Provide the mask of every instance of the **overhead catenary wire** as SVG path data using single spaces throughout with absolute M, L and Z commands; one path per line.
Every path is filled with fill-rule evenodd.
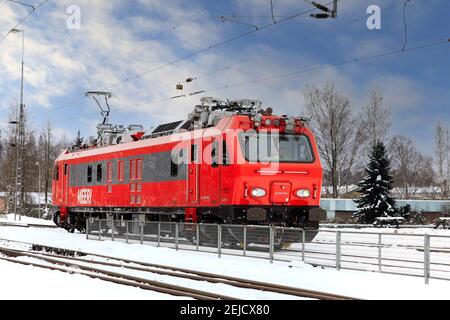
M 32 8 L 34 10 L 35 10 L 35 6 L 30 4 L 15 0 L 7 0 L 7 1 L 19 4 L 25 6 Z
M 161 39 L 162 36 L 179 28 L 189 22 L 195 17 L 199 15 L 199 14 L 208 10 L 219 2 L 221 0 L 213 0 L 210 4 L 196 11 L 191 15 L 184 20 L 184 21 L 172 26 L 168 29 L 160 33 L 154 38 L 151 40 Z M 38 118 L 52 112 L 66 108 L 80 101 L 84 100 L 84 95 L 80 95 L 80 97 L 73 99 L 68 103 L 63 105 L 47 111 L 44 113 L 39 114 L 33 117 L 32 119 Z M 97 73 L 85 79 L 88 80 L 98 76 L 103 73 Z M 137 49 L 131 49 L 125 54 L 128 55 Z M 86 88 L 83 93 L 89 89 Z
M 246 37 L 255 33 L 262 30 L 267 29 L 281 23 L 300 17 L 317 10 L 317 8 L 313 8 L 303 11 L 299 12 L 280 20 L 276 23 L 271 23 L 261 26 L 256 29 L 241 33 L 235 36 L 222 41 L 218 42 L 207 47 L 194 52 L 154 68 L 135 75 L 129 77 L 121 81 L 103 88 L 102 90 L 109 90 L 118 86 L 120 86 L 128 82 L 165 68 L 171 66 L 180 62 L 194 57 L 216 48 L 220 47 L 224 45 L 242 38 Z M 334 3 L 332 1 L 326 5 Z
M 378 54 L 361 57 L 356 57 L 352 59 L 346 60 L 341 61 L 336 63 L 316 66 L 312 67 L 281 74 L 271 75 L 264 77 L 256 79 L 236 83 L 228 84 L 218 87 L 208 89 L 203 91 L 203 93 L 207 93 L 216 91 L 238 87 L 261 82 L 290 77 L 301 74 L 330 68 L 334 68 L 342 66 L 356 63 L 360 63 L 366 61 L 378 59 L 385 57 L 392 56 L 399 54 L 405 54 L 411 52 L 446 44 L 450 44 L 450 38 L 449 38 L 418 46 L 409 48 L 404 50 L 403 49 L 397 50 L 388 51 Z M 167 98 L 165 99 L 161 99 L 150 102 L 150 103 L 154 103 L 174 99 L 172 98 Z
M 267 24 L 255 29 L 245 32 L 239 34 L 235 36 L 219 42 L 209 46 L 177 59 L 154 68 L 132 76 L 124 79 L 116 83 L 100 89 L 100 91 L 109 91 L 114 88 L 125 84 L 135 79 L 140 78 L 149 74 L 163 69 L 176 64 L 180 62 L 194 57 L 224 45 L 245 37 L 253 34 L 258 31 L 270 28 L 271 27 L 299 17 L 304 16 L 308 14 L 317 10 L 317 8 L 312 8 L 294 14 L 280 20 L 276 24 L 272 23 Z M 69 105 L 73 105 L 74 103 L 82 100 L 82 98 L 80 97 L 69 102 Z M 66 107 L 66 105 L 53 109 L 50 113 L 56 110 L 62 109 Z M 333 3 L 333 1 L 326 4 L 328 5 Z M 47 115 L 50 112 L 46 112 Z M 42 114 L 37 116 L 44 115 Z
M 202 93 L 207 93 L 253 84 L 277 79 L 290 77 L 301 74 L 332 68 L 341 67 L 339 66 L 361 63 L 367 61 L 379 59 L 385 57 L 408 53 L 446 44 L 450 44 L 450 38 L 448 39 L 441 39 L 437 41 L 402 50 L 403 49 L 383 52 L 378 54 L 361 57 L 356 57 L 352 59 L 342 61 L 332 64 L 315 66 L 282 74 L 271 75 L 260 78 L 237 83 L 227 84 L 219 87 L 203 90 Z M 135 106 L 137 107 L 141 107 L 172 100 L 190 97 L 189 94 L 185 94 L 178 97 L 170 97 L 152 100 L 147 103 Z M 79 119 L 79 116 L 65 119 L 61 121 L 68 121 L 70 120 Z M 96 113 L 92 113 L 94 116 Z
M 366 15 L 362 15 L 358 17 L 351 19 L 348 21 L 339 25 L 329 28 L 323 30 L 309 36 L 300 39 L 302 42 L 309 39 L 314 38 L 323 34 L 328 34 L 332 31 L 338 30 L 354 23 L 360 22 L 364 19 L 366 19 Z M 235 67 L 253 58 L 249 57 L 239 61 L 233 64 L 224 66 L 194 77 L 197 79 L 221 71 L 230 69 Z M 44 113 L 41 113 L 32 117 L 31 119 L 35 119 L 56 111 L 69 107 L 76 103 L 84 99 L 80 97 L 74 99 L 68 103 L 57 107 Z M 399 2 L 381 8 L 385 11 L 392 8 L 397 6 L 402 5 L 404 0 L 400 0 Z M 172 86 L 175 84 L 173 82 L 167 83 L 152 87 L 154 88 L 158 88 L 166 86 Z M 168 99 L 164 98 L 163 99 L 153 100 L 147 103 L 152 103 L 165 101 Z M 183 81 L 179 83 L 186 83 L 186 81 Z M 144 105 L 143 103 L 138 105 Z
M 50 0 L 44 0 L 39 4 L 30 12 L 23 18 L 14 26 L 7 31 L 1 38 L 0 36 L 0 43 L 12 32 L 11 30 L 17 29 L 20 25 L 24 23 L 30 16 L 38 10 Z

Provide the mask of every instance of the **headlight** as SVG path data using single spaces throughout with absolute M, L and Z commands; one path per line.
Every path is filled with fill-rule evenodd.
M 272 123 L 271 119 L 266 119 L 265 122 L 266 127 L 267 126 L 271 126 L 272 124 Z
M 301 189 L 297 191 L 295 192 L 297 193 L 295 193 L 297 197 L 304 198 L 309 198 L 311 195 L 311 191 L 307 189 Z
M 264 197 L 266 195 L 266 191 L 264 189 L 258 188 L 253 188 L 251 192 L 251 194 L 252 196 L 257 198 L 260 197 Z
M 281 123 L 279 119 L 275 119 L 277 120 L 274 120 L 274 126 L 278 126 L 276 127 L 280 126 Z

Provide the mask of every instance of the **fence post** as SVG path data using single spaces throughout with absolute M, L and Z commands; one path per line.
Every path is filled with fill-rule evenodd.
M 158 222 L 157 235 L 157 246 L 160 247 L 161 239 L 161 222 Z
M 111 230 L 112 234 L 111 238 L 113 242 L 114 240 L 114 233 L 115 229 L 114 222 L 114 218 L 112 215 L 111 222 Z
M 337 231 L 336 238 L 336 268 L 339 272 L 341 268 L 341 231 Z
M 429 284 L 430 274 L 430 236 L 429 234 L 425 234 L 424 239 L 424 270 L 425 284 Z
M 90 219 L 88 219 L 90 218 L 86 219 L 86 240 L 89 240 L 89 231 L 90 223 Z
M 244 226 L 244 236 L 243 243 L 244 241 L 243 246 L 243 255 L 246 256 L 247 240 L 247 226 Z
M 197 223 L 196 226 L 196 250 L 199 251 L 200 237 L 199 227 L 199 223 Z
M 126 242 L 128 245 L 129 241 L 129 221 L 126 221 Z
M 142 222 L 140 222 L 140 243 L 143 244 L 144 232 L 144 223 Z
M 218 226 L 218 257 L 221 258 L 221 251 L 222 235 L 222 227 L 219 223 Z
M 381 232 L 378 236 L 378 261 L 379 271 L 381 274 L 382 270 L 382 235 Z
M 306 237 L 306 233 L 305 229 L 302 229 L 302 261 L 305 262 L 305 247 Z
M 179 235 L 178 232 L 179 234 L 178 228 L 178 224 L 179 223 L 175 222 L 175 247 L 177 252 L 178 250 Z
M 269 234 L 270 240 L 270 246 L 269 250 L 270 263 L 273 264 L 274 254 L 274 235 L 275 231 L 273 226 L 270 226 L 269 228 L 270 236 Z

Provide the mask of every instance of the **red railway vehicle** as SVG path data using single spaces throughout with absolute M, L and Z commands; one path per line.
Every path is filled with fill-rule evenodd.
M 129 127 L 129 131 L 122 127 L 105 124 L 99 125 L 99 138 L 95 146 L 65 150 L 55 162 L 52 187 L 53 193 L 53 216 L 56 224 L 73 232 L 76 228 L 83 232 L 88 217 L 106 218 L 111 216 L 119 220 L 131 220 L 138 217 L 143 221 L 163 221 L 289 226 L 317 230 L 320 221 L 326 219 L 326 212 L 319 207 L 322 182 L 322 169 L 317 147 L 312 131 L 307 127 L 308 119 L 273 115 L 271 111 L 264 113 L 259 100 L 224 101 L 211 98 L 201 98 L 202 104 L 197 106 L 187 120 L 159 126 L 146 132 L 139 126 Z

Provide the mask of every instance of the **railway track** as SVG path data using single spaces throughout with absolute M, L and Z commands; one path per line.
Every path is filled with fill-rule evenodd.
M 118 258 L 81 252 L 76 252 L 50 247 L 33 246 L 33 251 L 18 250 L 0 247 L 0 252 L 5 256 L 0 258 L 8 261 L 72 273 L 74 272 L 103 280 L 131 286 L 135 286 L 145 289 L 173 295 L 203 300 L 239 300 L 237 298 L 199 290 L 146 279 L 128 274 L 123 271 L 136 271 L 196 281 L 227 285 L 243 289 L 257 290 L 297 297 L 322 300 L 352 300 L 352 298 L 337 295 L 274 284 L 251 280 L 168 266 Z M 123 272 L 118 272 L 104 269 L 104 267 L 119 268 Z M 20 257 L 34 258 L 21 261 Z M 53 253 L 42 252 L 43 249 Z M 89 256 L 89 259 L 83 257 Z M 43 263 L 34 261 L 42 261 Z

